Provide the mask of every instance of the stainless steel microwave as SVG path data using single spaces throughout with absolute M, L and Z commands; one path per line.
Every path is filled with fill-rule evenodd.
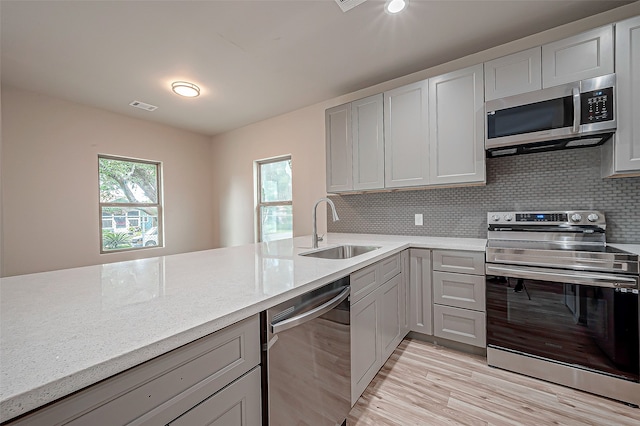
M 486 128 L 485 147 L 488 157 L 492 157 L 597 145 L 606 141 L 616 131 L 615 90 L 616 77 L 614 73 L 599 77 L 486 102 Z

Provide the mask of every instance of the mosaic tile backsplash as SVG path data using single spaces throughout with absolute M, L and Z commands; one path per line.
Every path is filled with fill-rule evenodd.
M 640 244 L 640 177 L 608 179 L 600 178 L 601 147 L 578 149 L 487 159 L 487 186 L 451 188 L 438 188 L 423 190 L 330 196 L 335 204 L 340 220 L 334 223 L 327 214 L 328 231 L 336 232 L 457 237 L 486 238 L 487 230 L 486 216 L 488 211 L 565 210 L 593 209 L 604 212 L 607 220 L 607 242 Z M 414 216 L 417 212 L 424 215 L 424 226 L 414 225 Z

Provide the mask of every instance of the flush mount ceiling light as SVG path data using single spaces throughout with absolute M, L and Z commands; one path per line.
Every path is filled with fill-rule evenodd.
M 181 81 L 177 81 L 172 83 L 172 90 L 177 94 L 186 97 L 195 97 L 199 96 L 200 92 L 200 88 L 196 85 L 192 83 Z
M 405 9 L 407 4 L 405 0 L 389 0 L 385 6 L 386 11 L 391 14 L 396 14 L 400 12 Z

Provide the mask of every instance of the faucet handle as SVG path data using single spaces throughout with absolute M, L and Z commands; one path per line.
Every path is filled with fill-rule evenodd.
M 324 237 L 325 234 L 322 235 L 317 237 L 317 241 L 320 242 L 318 241 L 323 241 Z

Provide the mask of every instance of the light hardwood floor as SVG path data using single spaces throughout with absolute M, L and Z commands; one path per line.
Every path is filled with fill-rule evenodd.
M 571 425 L 627 425 L 640 426 L 640 409 L 586 393 L 517 374 L 489 367 L 484 357 L 466 354 L 429 343 L 413 339 L 405 339 L 396 350 L 353 408 L 348 419 L 348 426 L 383 425 Z

